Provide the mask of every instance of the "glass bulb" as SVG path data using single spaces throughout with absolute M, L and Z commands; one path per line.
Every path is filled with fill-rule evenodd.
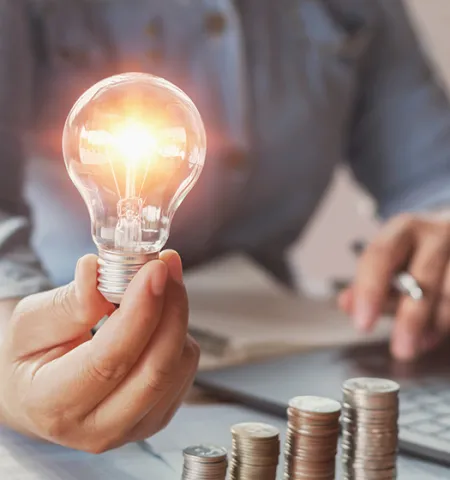
M 63 137 L 63 152 L 68 173 L 86 203 L 92 223 L 92 235 L 99 252 L 99 289 L 110 302 L 119 303 L 131 279 L 145 263 L 156 256 L 168 240 L 171 222 L 177 209 L 196 182 L 203 168 L 206 152 L 206 134 L 200 114 L 191 99 L 177 87 L 164 79 L 141 73 L 128 73 L 108 78 L 96 84 L 81 96 L 70 112 L 65 125 Z

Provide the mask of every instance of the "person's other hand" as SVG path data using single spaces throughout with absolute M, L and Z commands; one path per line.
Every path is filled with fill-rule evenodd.
M 412 360 L 434 347 L 450 332 L 450 223 L 444 216 L 424 216 L 404 214 L 393 219 L 382 228 L 379 234 L 365 250 L 360 259 L 354 284 L 340 295 L 339 302 L 342 309 L 353 316 L 356 327 L 363 331 L 369 331 L 381 316 L 390 296 L 392 278 L 400 269 L 404 269 L 413 275 L 424 291 L 423 299 L 415 300 L 405 295 L 399 297 L 395 314 L 395 321 L 391 341 L 391 351 L 398 360 Z
M 140 270 L 129 286 L 119 309 L 115 311 L 97 290 L 97 257 L 85 256 L 78 263 L 74 282 L 66 287 L 28 297 L 19 303 L 7 328 L 0 352 L 0 413 L 3 423 L 20 432 L 76 449 L 97 453 L 119 446 L 127 442 L 147 438 L 165 427 L 177 410 L 192 382 L 198 365 L 199 347 L 187 334 L 188 312 L 187 296 L 182 281 L 182 265 L 178 254 L 172 251 L 161 253 L 160 260 L 151 261 Z M 90 331 L 104 315 L 111 315 L 93 338 Z

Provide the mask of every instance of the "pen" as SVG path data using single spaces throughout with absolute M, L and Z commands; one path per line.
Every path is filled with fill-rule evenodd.
M 413 300 L 421 300 L 424 296 L 423 291 L 416 279 L 409 273 L 405 271 L 401 271 L 395 275 L 392 281 L 392 286 L 398 293 L 410 296 Z M 354 254 L 359 256 L 364 250 L 367 245 L 363 242 L 357 241 L 352 244 L 352 250 Z

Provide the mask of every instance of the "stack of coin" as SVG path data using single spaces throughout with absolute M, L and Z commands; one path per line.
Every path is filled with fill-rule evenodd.
M 289 403 L 288 414 L 288 425 L 285 452 L 285 470 L 284 479 L 289 480 L 313 479 L 318 480 L 335 480 L 336 458 L 339 430 L 339 422 L 341 407 L 339 402 L 326 398 L 311 396 L 294 397 Z
M 225 480 L 227 469 L 227 451 L 225 448 L 212 445 L 196 445 L 188 447 L 183 451 L 184 461 L 182 480 Z
M 230 464 L 230 480 L 275 480 L 280 452 L 280 442 L 278 429 L 270 425 L 262 423 L 243 423 L 232 426 L 231 430 L 232 436 L 232 456 Z
M 342 464 L 344 480 L 374 479 L 381 480 L 391 480 L 396 478 L 396 466 L 398 443 L 399 384 L 390 380 L 371 378 L 358 378 L 347 380 L 343 386 L 342 439 Z

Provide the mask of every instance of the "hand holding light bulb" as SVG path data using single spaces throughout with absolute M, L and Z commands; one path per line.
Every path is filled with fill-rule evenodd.
M 100 274 L 95 255 L 84 256 L 78 263 L 74 282 L 64 287 L 25 298 L 15 308 L 6 326 L 0 352 L 0 422 L 20 432 L 73 448 L 96 453 L 133 441 L 145 439 L 165 427 L 175 413 L 192 383 L 198 363 L 199 349 L 194 340 L 187 335 L 188 307 L 181 262 L 177 253 L 172 251 L 159 252 L 167 240 L 171 220 L 177 208 L 198 177 L 204 160 L 204 132 L 198 112 L 183 93 L 160 78 L 131 74 L 103 81 L 82 97 L 69 117 L 64 136 L 64 147 L 68 169 L 88 206 L 92 221 L 94 238 L 100 251 Z M 101 317 L 111 315 L 93 338 L 90 332 Z M 128 80 L 130 89 L 121 89 Z M 118 311 L 111 303 L 121 303 Z
M 116 311 L 97 289 L 97 257 L 92 255 L 82 258 L 78 264 L 74 283 L 58 289 L 27 297 L 19 303 L 7 325 L 0 350 L 0 422 L 22 433 L 80 450 L 97 453 L 119 446 L 127 442 L 145 439 L 164 428 L 175 413 L 194 378 L 199 358 L 199 346 L 187 335 L 188 313 L 186 292 L 182 282 L 182 268 L 179 256 L 174 251 L 161 252 L 160 259 L 148 263 L 136 274 L 123 298 L 121 308 Z M 93 338 L 90 330 L 102 316 L 112 314 Z

